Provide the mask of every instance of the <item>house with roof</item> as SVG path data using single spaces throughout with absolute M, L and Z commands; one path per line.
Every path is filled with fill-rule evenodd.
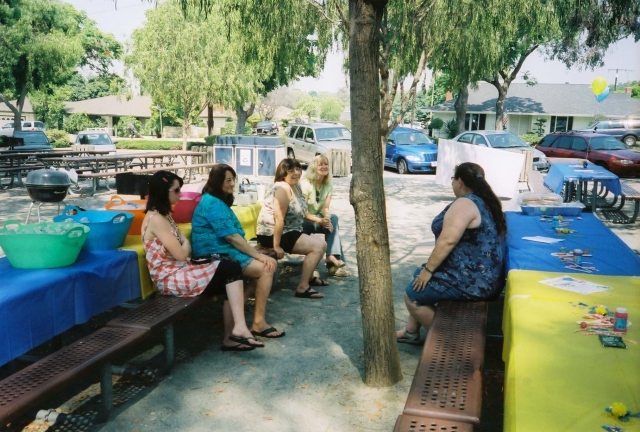
M 105 120 L 108 128 L 113 128 L 113 125 L 118 123 L 120 117 L 129 116 L 134 117 L 141 122 L 142 127 L 145 128 L 147 123 L 151 117 L 153 104 L 151 96 L 134 96 L 128 100 L 124 97 L 112 96 L 107 96 L 98 98 L 66 103 L 67 115 L 75 113 L 87 113 L 90 119 L 94 120 L 99 117 Z M 214 134 L 220 132 L 220 128 L 224 126 L 226 119 L 230 117 L 221 106 L 216 106 L 213 111 L 213 118 L 214 122 L 213 129 Z M 199 114 L 202 121 L 206 124 L 208 116 L 206 109 Z M 169 130 L 174 128 L 164 127 L 164 135 L 168 135 Z M 196 128 L 192 128 L 192 134 L 196 132 Z M 178 136 L 182 136 L 180 131 Z
M 0 101 L 0 129 L 6 123 L 14 121 L 14 114 L 4 102 Z M 23 108 L 21 121 L 36 121 L 36 115 L 34 111 L 30 102 L 29 98 L 26 98 L 24 104 Z M 14 100 L 9 102 L 15 106 L 17 101 Z
M 513 83 L 510 87 L 505 103 L 506 123 L 506 130 L 518 135 L 522 135 L 535 129 L 534 123 L 540 118 L 546 119 L 545 133 L 582 129 L 593 123 L 596 118 L 619 119 L 636 117 L 640 111 L 640 99 L 631 97 L 630 90 L 626 93 L 612 93 L 602 102 L 596 101 L 590 85 L 586 84 L 537 84 L 531 87 L 524 83 Z M 470 89 L 464 130 L 495 130 L 497 92 L 496 88 L 488 83 L 480 83 L 477 89 Z M 456 117 L 453 98 L 443 103 L 428 108 L 433 114 L 446 122 Z

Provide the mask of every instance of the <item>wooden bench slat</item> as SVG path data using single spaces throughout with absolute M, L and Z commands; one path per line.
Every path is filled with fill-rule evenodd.
M 544 180 L 541 173 L 536 170 L 531 170 L 527 172 L 528 183 L 531 191 L 538 193 L 552 193 L 554 192 L 544 184 Z
M 0 382 L 0 424 L 4 425 L 17 416 L 25 412 L 54 394 L 71 382 L 80 378 L 105 363 L 109 362 L 112 358 L 139 341 L 149 332 L 145 330 L 132 328 L 109 328 L 105 327 L 73 343 L 8 377 Z
M 100 178 L 111 177 L 115 176 L 119 174 L 126 174 L 128 173 L 135 174 L 154 173 L 158 171 L 164 170 L 171 171 L 183 169 L 192 169 L 204 167 L 213 167 L 216 163 L 203 163 L 205 164 L 182 165 L 177 165 L 160 167 L 150 168 L 131 169 L 119 171 L 112 171 L 96 173 L 85 173 L 77 175 L 80 178 Z
M 466 423 L 455 421 L 417 416 L 415 415 L 403 414 L 398 417 L 393 432 L 418 432 L 422 431 L 427 432 L 435 431 L 442 432 L 473 432 L 473 425 Z
M 481 411 L 482 381 L 481 369 L 483 364 L 486 333 L 486 325 L 488 306 L 487 302 L 463 302 L 441 301 L 428 334 L 404 410 L 404 414 L 423 416 L 475 424 L 479 424 Z

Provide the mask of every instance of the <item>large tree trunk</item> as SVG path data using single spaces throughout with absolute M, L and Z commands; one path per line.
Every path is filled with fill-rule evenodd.
M 253 114 L 255 107 L 255 103 L 251 103 L 251 104 L 248 110 L 244 110 L 243 104 L 237 105 L 236 110 L 237 120 L 235 133 L 239 135 L 244 134 L 245 125 L 248 118 Z
M 504 128 L 503 118 L 504 112 L 504 106 L 506 101 L 506 97 L 508 89 L 508 84 L 506 87 L 502 85 L 497 85 L 498 94 L 498 98 L 496 104 L 496 111 L 495 130 L 503 130 Z
M 395 335 L 395 322 L 388 234 L 384 195 L 382 153 L 380 143 L 380 103 L 378 62 L 379 46 L 378 33 L 386 0 L 349 0 L 350 36 L 349 50 L 351 93 L 350 91 L 353 153 L 353 176 L 350 191 L 350 202 L 354 208 L 356 221 L 357 261 L 360 278 L 359 282 L 364 341 L 365 384 L 372 386 L 390 386 L 402 379 L 399 357 Z
M 190 125 L 187 119 L 185 117 L 182 129 L 183 134 L 182 135 L 182 149 L 183 151 L 187 151 L 187 138 L 190 126 Z
M 21 131 L 22 124 L 22 113 L 27 93 L 27 87 L 28 86 L 24 85 L 20 95 L 16 102 L 16 106 L 10 103 L 10 102 L 4 95 L 0 93 L 0 101 L 4 102 L 14 115 L 14 131 Z
M 211 136 L 214 124 L 213 115 L 213 108 L 211 104 L 207 104 L 207 111 L 208 117 L 207 122 L 208 136 Z
M 456 112 L 456 118 L 458 133 L 459 135 L 465 131 L 465 120 L 468 103 L 469 92 L 468 89 L 468 85 L 461 88 L 455 101 L 454 105 Z

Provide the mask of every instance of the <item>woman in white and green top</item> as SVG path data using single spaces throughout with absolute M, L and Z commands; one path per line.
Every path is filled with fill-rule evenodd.
M 339 233 L 338 218 L 335 214 L 330 214 L 329 209 L 333 191 L 332 178 L 327 157 L 319 154 L 312 160 L 307 169 L 305 177 L 300 182 L 300 186 L 308 204 L 308 208 L 303 225 L 303 232 L 307 234 L 318 233 L 324 234 L 327 245 L 326 260 L 326 266 L 330 275 L 340 277 L 346 277 L 351 274 L 345 269 L 345 261 Z
M 327 282 L 313 276 L 314 270 L 326 252 L 326 243 L 323 239 L 310 236 L 302 232 L 302 226 L 304 217 L 307 212 L 307 203 L 298 185 L 301 175 L 301 165 L 296 159 L 286 158 L 279 163 L 276 172 L 272 193 L 266 197 L 257 222 L 257 234 L 258 242 L 264 247 L 273 248 L 279 259 L 284 256 L 284 252 L 305 255 L 302 267 L 301 279 L 295 293 L 296 297 L 316 299 L 322 298 L 324 295 L 314 290 L 309 286 L 327 286 Z

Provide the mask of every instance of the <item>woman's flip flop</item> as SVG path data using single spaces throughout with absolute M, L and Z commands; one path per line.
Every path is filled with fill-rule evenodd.
M 330 283 L 326 281 L 314 276 L 309 281 L 309 285 L 312 286 L 328 286 L 329 284 Z
M 295 293 L 295 297 L 302 298 L 316 299 L 320 299 L 324 297 L 322 294 L 314 290 L 310 287 L 303 292 L 302 293 L 296 292 Z
M 264 344 L 260 343 L 261 344 L 253 344 L 249 341 L 252 340 L 258 342 L 255 338 L 251 337 L 249 338 L 238 336 L 230 335 L 228 339 L 231 341 L 236 342 L 240 344 L 256 348 L 264 348 Z
M 277 328 L 271 327 L 260 332 L 254 331 L 252 329 L 251 333 L 255 336 L 257 336 L 267 338 L 278 338 L 286 336 L 284 331 L 279 334 L 280 335 L 270 336 L 270 334 L 278 332 Z

